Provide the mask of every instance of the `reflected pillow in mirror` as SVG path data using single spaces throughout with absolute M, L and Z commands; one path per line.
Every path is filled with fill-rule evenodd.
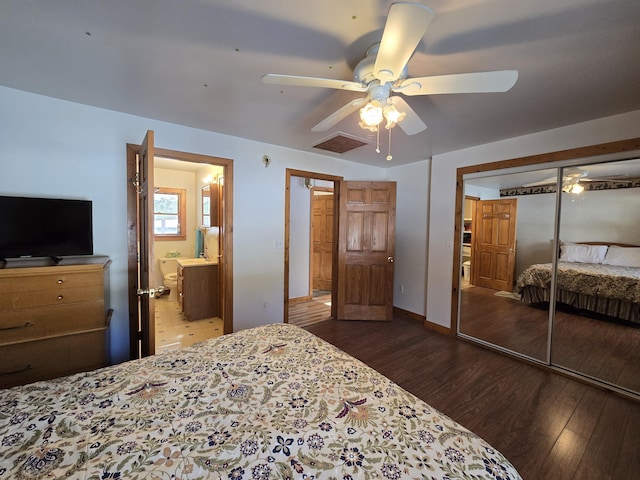
M 609 248 L 603 263 L 608 265 L 612 265 L 632 267 L 640 267 L 640 247 L 627 247 L 613 246 L 612 244 Z
M 561 250 L 560 261 L 568 262 L 591 263 L 603 263 L 608 247 L 607 245 L 593 245 L 569 243 L 561 243 Z

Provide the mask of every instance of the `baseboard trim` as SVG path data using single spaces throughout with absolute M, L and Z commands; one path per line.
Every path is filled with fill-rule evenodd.
M 293 305 L 301 303 L 303 303 L 311 301 L 313 297 L 309 295 L 307 296 L 293 298 L 289 298 L 288 303 L 289 305 Z
M 395 312 L 403 314 L 412 320 L 422 323 L 425 328 L 440 333 L 447 335 L 452 335 L 452 329 L 438 324 L 436 324 L 428 321 L 425 316 L 394 306 L 393 308 Z
M 394 312 L 407 316 L 409 319 L 414 320 L 419 322 L 423 322 L 425 319 L 425 317 L 416 313 L 407 310 L 394 306 L 393 308 Z
M 451 328 L 440 325 L 429 321 L 425 319 L 423 325 L 425 328 L 440 333 L 447 335 L 451 335 L 453 334 Z

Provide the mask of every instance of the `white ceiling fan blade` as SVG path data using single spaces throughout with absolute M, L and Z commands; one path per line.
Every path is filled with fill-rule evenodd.
M 426 95 L 460 93 L 478 93 L 505 92 L 512 88 L 516 82 L 518 77 L 518 70 L 501 70 L 503 71 L 482 72 L 411 78 L 406 79 L 400 86 L 393 88 L 393 90 L 410 96 L 415 95 Z
M 555 184 L 557 182 L 557 178 L 558 177 L 554 176 L 542 180 L 525 184 L 522 185 L 522 187 L 531 187 L 547 185 L 551 184 Z
M 632 183 L 632 180 L 618 177 L 601 177 L 599 178 L 581 178 L 580 181 L 581 182 L 585 181 L 604 182 L 629 183 Z
M 379 79 L 382 84 L 390 81 L 395 81 L 401 74 L 434 17 L 434 13 L 428 8 L 422 4 L 400 2 L 391 5 L 374 66 L 374 76 Z
M 413 135 L 421 132 L 425 130 L 427 126 L 414 110 L 409 105 L 401 96 L 394 96 L 389 99 L 399 111 L 406 113 L 405 118 L 397 124 L 407 135 Z
M 365 97 L 350 101 L 350 102 L 343 106 L 323 120 L 311 129 L 311 131 L 316 132 L 326 131 L 348 116 L 366 103 L 368 97 Z
M 353 81 L 332 79 L 299 76 L 275 74 L 265 74 L 262 78 L 262 83 L 282 85 L 303 86 L 325 88 L 331 88 L 335 89 L 362 92 L 367 91 L 367 86 Z

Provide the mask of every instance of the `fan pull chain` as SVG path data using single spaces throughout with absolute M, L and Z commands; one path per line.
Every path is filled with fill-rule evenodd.
M 389 134 L 388 151 L 388 155 L 386 158 L 387 161 L 391 161 L 393 157 L 392 158 L 391 151 L 391 129 L 392 131 L 391 127 L 389 130 Z
M 376 145 L 376 153 L 380 153 L 380 139 L 379 141 L 380 135 L 379 137 L 380 130 L 378 126 L 376 129 L 377 136 Z

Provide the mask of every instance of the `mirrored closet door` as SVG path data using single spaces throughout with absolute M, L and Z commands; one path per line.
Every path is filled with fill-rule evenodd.
M 556 276 L 556 303 L 553 333 L 552 363 L 570 371 L 636 392 L 640 392 L 640 234 L 640 181 L 633 181 L 631 172 L 640 170 L 640 160 L 625 161 L 563 168 L 563 191 L 561 198 L 559 231 L 560 247 L 558 270 Z
M 513 173 L 464 179 L 464 196 L 474 198 L 474 208 L 470 223 L 466 220 L 465 230 L 470 230 L 469 260 L 463 260 L 460 285 L 459 333 L 466 335 L 517 354 L 546 362 L 548 354 L 549 307 L 544 305 L 537 308 L 527 308 L 521 304 L 515 283 L 524 268 L 529 264 L 551 262 L 553 255 L 553 243 L 555 223 L 555 193 L 543 193 L 539 188 L 532 189 L 537 195 L 519 195 L 518 187 L 536 181 L 525 172 Z M 554 170 L 546 170 L 538 173 L 547 177 L 556 175 Z
M 457 216 L 456 278 L 453 291 L 457 293 L 457 332 L 459 336 L 532 361 L 571 373 L 635 396 L 640 394 L 640 234 L 640 160 L 637 155 L 616 154 L 605 156 L 461 173 L 460 210 Z

